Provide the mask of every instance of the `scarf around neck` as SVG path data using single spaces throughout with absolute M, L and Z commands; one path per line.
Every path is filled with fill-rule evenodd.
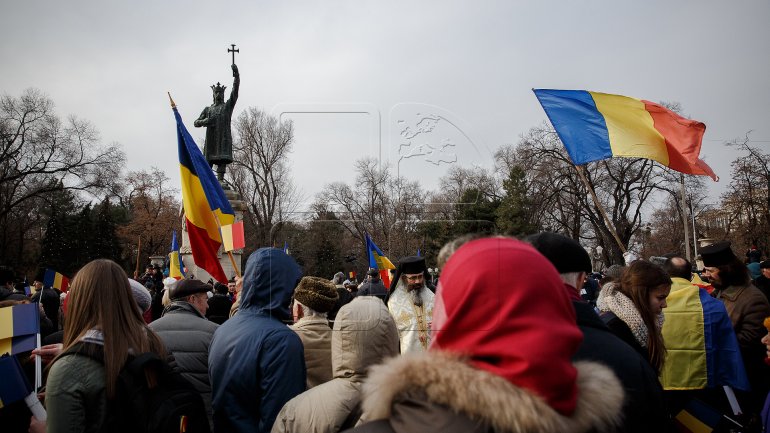
M 602 312 L 611 311 L 630 328 L 637 342 L 644 348 L 648 347 L 649 332 L 638 310 L 631 299 L 624 294 L 617 290 L 617 283 L 608 283 L 600 292 L 597 302 L 597 308 Z M 661 312 L 656 318 L 657 332 L 661 331 L 664 320 L 664 316 Z

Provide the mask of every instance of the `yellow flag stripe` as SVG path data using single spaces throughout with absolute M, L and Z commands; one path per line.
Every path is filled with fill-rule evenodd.
M 4 308 L 0 308 L 0 339 L 8 339 L 10 345 L 10 339 L 13 335 L 13 308 L 9 307 Z M 1 354 L 5 352 L 0 352 Z
M 655 160 L 668 167 L 669 163 L 668 150 L 663 136 L 654 126 L 654 122 L 652 117 L 641 100 L 624 96 L 593 92 L 589 92 L 594 100 L 597 110 L 604 116 L 609 136 L 609 140 L 613 156 L 646 158 Z
M 217 242 L 221 242 L 221 238 L 219 228 L 217 224 L 217 218 L 222 226 L 234 223 L 234 215 L 222 213 L 220 209 L 217 209 L 213 212 L 211 211 L 202 186 L 198 177 L 192 174 L 186 166 L 180 164 L 180 171 L 182 188 L 183 204 L 186 218 L 193 224 L 198 227 L 206 230 L 209 238 Z

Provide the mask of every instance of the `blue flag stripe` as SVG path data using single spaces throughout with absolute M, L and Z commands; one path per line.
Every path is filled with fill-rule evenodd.
M 594 99 L 587 91 L 577 90 L 565 90 L 533 89 L 535 94 L 542 106 L 574 164 L 579 165 L 612 157 L 612 151 L 605 118 L 597 109 Z
M 219 208 L 222 213 L 235 214 L 211 168 L 184 125 L 180 116 L 176 108 L 173 108 L 174 115 L 177 123 L 178 142 L 179 142 L 178 152 L 180 164 L 186 167 L 193 175 L 197 176 L 200 181 L 210 208 L 213 211 Z

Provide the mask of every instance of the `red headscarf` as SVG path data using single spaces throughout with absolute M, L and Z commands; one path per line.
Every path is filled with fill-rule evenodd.
M 510 238 L 487 238 L 470 242 L 462 246 L 448 261 L 442 272 L 434 309 L 431 349 L 465 354 L 475 367 L 497 375 L 540 396 L 559 413 L 571 415 L 575 409 L 577 396 L 576 378 L 577 372 L 570 360 L 582 340 L 582 334 L 576 325 L 575 311 L 557 271 L 549 261 L 528 244 Z

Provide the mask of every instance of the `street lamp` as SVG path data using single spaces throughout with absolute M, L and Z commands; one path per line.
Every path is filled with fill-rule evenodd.
M 435 281 L 435 277 L 438 272 L 438 268 L 428 268 L 427 270 L 431 277 L 431 283 L 434 283 Z

